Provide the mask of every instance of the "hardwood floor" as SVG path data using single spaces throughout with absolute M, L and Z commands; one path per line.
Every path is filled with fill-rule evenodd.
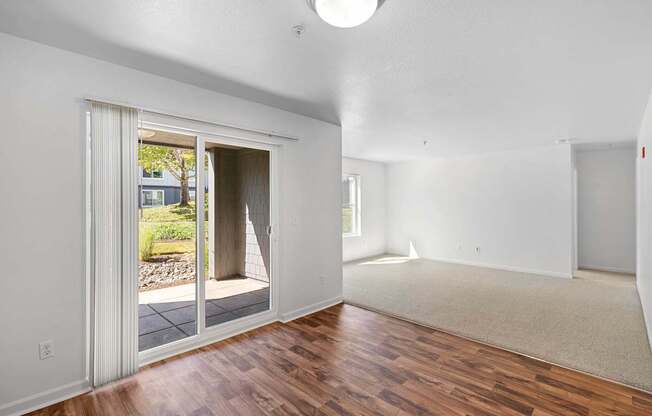
M 339 305 L 286 324 L 275 323 L 239 336 L 145 367 L 135 376 L 33 413 L 37 415 L 389 415 L 395 416 L 414 415 L 652 415 L 652 395 L 491 347 L 348 305 Z

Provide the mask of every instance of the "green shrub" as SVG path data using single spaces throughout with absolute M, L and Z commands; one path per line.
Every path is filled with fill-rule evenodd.
M 154 240 L 182 240 L 193 239 L 195 235 L 195 223 L 184 222 L 182 223 L 158 223 L 153 228 Z
M 152 258 L 154 246 L 154 234 L 151 229 L 145 229 L 140 233 L 139 244 L 139 251 L 140 259 L 144 261 L 148 261 Z

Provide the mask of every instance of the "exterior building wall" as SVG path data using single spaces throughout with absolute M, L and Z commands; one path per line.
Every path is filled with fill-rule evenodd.
M 168 171 L 164 170 L 162 173 L 162 178 L 151 178 L 143 176 L 143 171 L 141 168 L 140 175 L 140 183 L 144 186 L 170 187 L 180 187 L 180 182 Z M 189 187 L 194 187 L 195 183 L 194 179 L 189 179 Z
M 212 182 L 215 190 L 210 189 L 209 204 L 209 224 L 215 231 L 209 233 L 209 277 L 220 280 L 238 276 L 248 277 L 269 282 L 270 244 L 268 230 L 270 224 L 269 175 L 269 153 L 265 151 L 246 149 L 235 150 L 229 149 L 210 149 L 214 177 Z
M 238 234 L 241 239 L 239 246 L 241 251 L 239 260 L 240 274 L 247 277 L 269 282 L 270 252 L 270 238 L 268 232 L 268 228 L 270 224 L 270 201 L 269 196 L 270 192 L 269 177 L 269 153 L 265 151 L 248 149 L 238 151 L 238 185 L 239 190 L 238 197 L 239 224 L 240 228 Z
M 211 209 L 209 201 L 209 216 L 213 215 L 213 221 L 209 220 L 209 224 L 214 224 L 214 242 L 209 242 L 209 252 L 211 256 L 209 267 L 212 263 L 213 267 L 209 272 L 209 276 L 218 280 L 227 279 L 239 275 L 240 270 L 238 261 L 239 255 L 238 219 L 237 204 L 238 199 L 237 178 L 237 151 L 230 149 L 213 149 L 214 181 L 214 190 L 209 188 L 209 194 L 214 192 L 212 199 L 213 205 Z
M 179 186 L 170 186 L 148 185 L 144 185 L 140 188 L 143 190 L 164 190 L 164 205 L 178 204 L 181 199 L 181 194 Z M 139 192 L 139 207 L 142 207 L 142 192 Z M 196 187 L 192 186 L 188 189 L 194 192 Z
M 162 178 L 151 178 L 143 176 L 143 168 L 140 171 L 140 179 L 141 189 L 146 190 L 164 190 L 164 201 L 165 205 L 177 204 L 181 201 L 180 183 L 169 171 L 165 170 L 162 173 Z M 189 191 L 195 191 L 195 182 L 194 178 L 189 180 Z M 139 191 L 139 206 L 142 206 L 142 193 Z M 194 173 L 190 172 L 191 176 Z

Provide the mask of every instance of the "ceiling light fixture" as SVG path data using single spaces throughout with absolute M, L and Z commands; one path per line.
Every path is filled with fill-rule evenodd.
M 307 0 L 309 6 L 319 15 L 321 19 L 333 26 L 340 28 L 350 28 L 358 26 L 370 19 L 378 8 L 384 3 L 384 0 Z

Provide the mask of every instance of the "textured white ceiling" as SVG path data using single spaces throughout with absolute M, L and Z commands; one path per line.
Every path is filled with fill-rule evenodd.
M 355 29 L 335 29 L 320 21 L 302 0 L 58 0 L 4 0 L 0 2 L 0 31 L 293 111 L 343 125 L 343 153 L 348 156 L 379 160 L 398 160 L 430 156 L 447 156 L 550 144 L 561 138 L 576 138 L 583 141 L 621 141 L 634 139 L 652 83 L 652 0 L 388 0 L 370 21 Z M 301 39 L 294 36 L 290 27 L 301 22 L 307 28 Z

